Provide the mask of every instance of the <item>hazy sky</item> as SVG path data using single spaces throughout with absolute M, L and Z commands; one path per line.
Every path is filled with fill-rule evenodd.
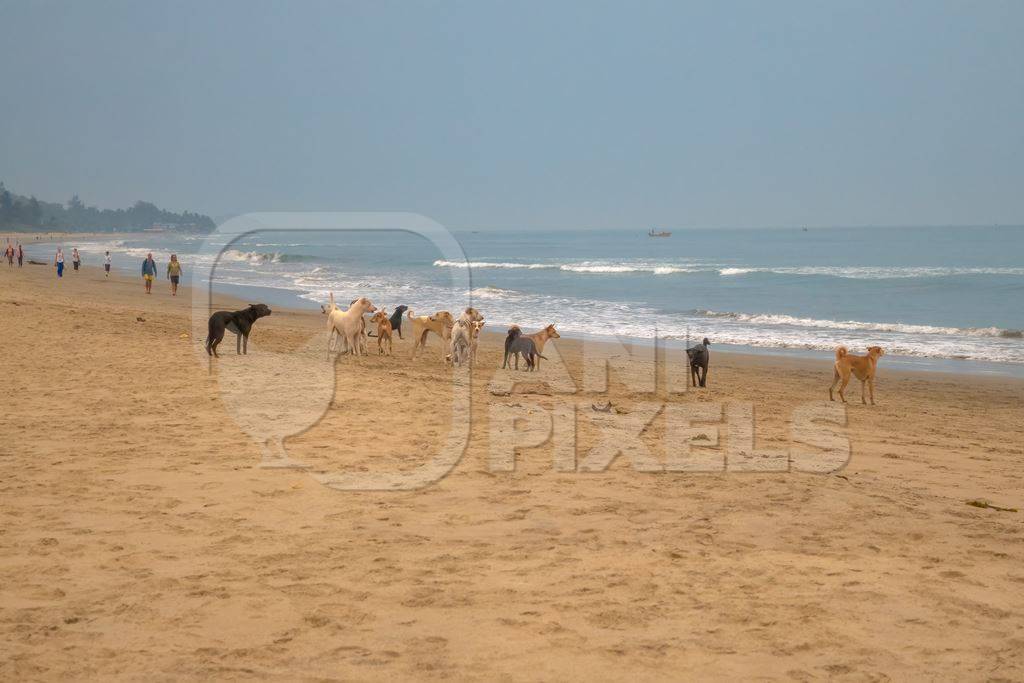
M 169 2 L 61 2 L 0 0 L 0 178 L 12 189 L 59 201 L 77 192 L 90 204 L 114 208 L 143 198 L 169 208 L 220 214 L 257 210 L 413 210 L 456 228 L 963 224 L 1024 223 L 1024 2 L 595 2 Z

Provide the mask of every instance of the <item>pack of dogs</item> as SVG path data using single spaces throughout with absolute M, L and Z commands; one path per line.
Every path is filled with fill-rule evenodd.
M 328 303 L 321 306 L 322 313 L 327 316 L 328 341 L 327 354 L 368 355 L 366 337 L 376 337 L 378 355 L 393 356 L 393 338 L 396 333 L 402 339 L 403 320 L 407 320 L 412 332 L 414 359 L 425 351 L 428 337 L 433 333 L 441 340 L 441 359 L 445 365 L 461 367 L 475 364 L 479 337 L 486 321 L 477 309 L 468 306 L 457 318 L 448 311 L 438 311 L 430 315 L 417 316 L 407 305 L 399 305 L 389 317 L 385 309 L 378 309 L 368 297 L 356 297 L 344 311 L 335 302 L 332 291 Z M 846 403 L 845 390 L 852 376 L 861 381 L 861 403 L 874 405 L 874 382 L 878 361 L 885 353 L 880 346 L 868 347 L 866 356 L 851 355 L 844 345 L 835 349 L 833 381 L 829 389 L 829 399 L 834 402 L 836 392 L 842 402 Z M 245 355 L 250 334 L 256 321 L 272 314 L 271 309 L 264 304 L 253 304 L 239 311 L 218 311 L 210 315 L 205 345 L 208 355 L 218 358 L 217 348 L 228 330 L 236 335 L 236 354 Z M 509 326 L 506 335 L 502 368 L 519 370 L 520 356 L 527 372 L 539 371 L 545 345 L 551 340 L 561 338 L 553 323 L 537 332 L 525 335 L 519 325 Z M 690 386 L 706 388 L 710 357 L 710 341 L 705 337 L 702 342 L 686 349 Z M 367 331 L 367 315 L 374 331 Z

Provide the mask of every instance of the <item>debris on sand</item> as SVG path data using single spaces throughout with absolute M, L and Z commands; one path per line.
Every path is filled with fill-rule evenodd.
M 1018 508 L 1003 507 L 995 505 L 985 500 L 979 499 L 965 501 L 966 504 L 974 507 L 1006 512 L 1018 512 Z

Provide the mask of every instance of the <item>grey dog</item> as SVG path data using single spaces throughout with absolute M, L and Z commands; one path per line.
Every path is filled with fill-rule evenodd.
M 705 388 L 710 356 L 709 349 L 710 343 L 708 339 L 704 338 L 701 344 L 698 344 L 686 350 L 691 375 L 692 385 Z
M 548 359 L 537 352 L 536 344 L 532 338 L 519 335 L 507 340 L 507 354 L 515 357 L 515 369 L 518 370 L 519 356 L 522 355 L 526 363 L 526 368 L 529 372 L 535 370 L 538 358 Z

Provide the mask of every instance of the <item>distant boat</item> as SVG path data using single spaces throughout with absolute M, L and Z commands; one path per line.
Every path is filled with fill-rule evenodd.
M 655 231 L 652 227 L 648 233 L 648 237 L 665 237 L 663 238 L 671 237 L 672 233 L 669 231 Z

